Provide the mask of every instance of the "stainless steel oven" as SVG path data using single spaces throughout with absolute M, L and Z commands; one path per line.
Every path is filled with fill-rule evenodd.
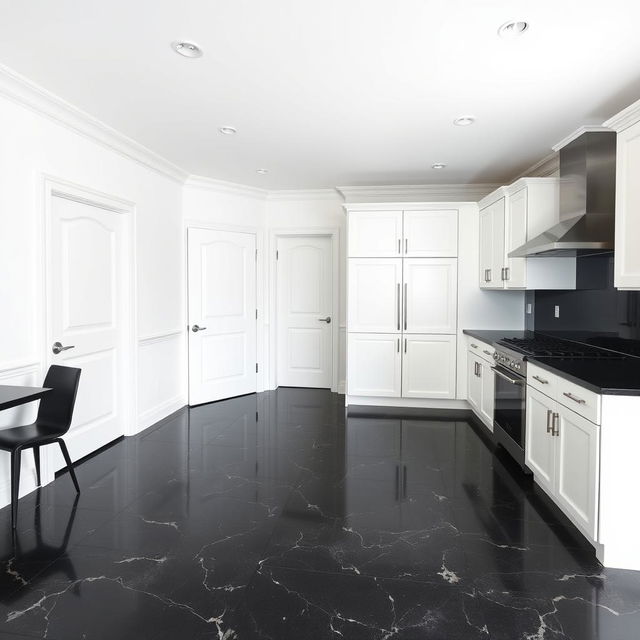
M 521 355 L 498 346 L 494 355 L 495 363 L 493 370 L 495 378 L 494 413 L 494 436 L 496 441 L 504 447 L 523 469 L 525 469 L 525 454 L 526 404 L 526 362 Z

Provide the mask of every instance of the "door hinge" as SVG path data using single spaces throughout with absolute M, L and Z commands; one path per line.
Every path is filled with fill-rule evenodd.
M 258 368 L 258 363 L 256 363 L 256 373 L 258 373 L 259 367 Z

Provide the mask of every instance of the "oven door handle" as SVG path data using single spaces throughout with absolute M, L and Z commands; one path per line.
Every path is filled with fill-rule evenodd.
M 495 374 L 504 379 L 510 383 L 514 385 L 521 386 L 523 386 L 523 382 L 520 380 L 515 379 L 510 377 L 506 375 L 500 371 L 495 367 L 493 367 L 493 370 Z

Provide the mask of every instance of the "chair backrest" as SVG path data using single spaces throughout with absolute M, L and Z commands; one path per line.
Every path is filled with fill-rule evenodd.
M 36 422 L 58 434 L 66 433 L 70 427 L 81 373 L 81 369 L 57 365 L 51 365 L 45 378 L 43 386 L 53 389 L 41 398 Z

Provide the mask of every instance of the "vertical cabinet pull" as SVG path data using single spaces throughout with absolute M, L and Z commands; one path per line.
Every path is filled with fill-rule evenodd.
M 408 253 L 408 238 L 406 238 L 405 241 L 405 254 Z
M 488 275 L 487 280 L 487 282 L 491 282 L 492 278 L 492 269 L 490 268 L 486 270 Z
M 400 325 L 401 321 L 400 319 L 401 313 L 401 285 L 399 282 L 397 285 L 397 330 L 399 331 L 401 327 Z
M 397 352 L 400 353 L 400 338 L 398 338 L 397 341 Z
M 559 414 L 554 412 L 553 416 L 552 429 L 552 435 L 555 436 L 559 436 Z
M 547 423 L 546 427 L 547 429 L 547 433 L 551 433 L 552 429 L 551 422 L 551 418 L 553 414 L 552 410 L 547 410 Z
M 405 338 L 404 341 L 404 352 L 406 355 L 407 351 L 407 338 Z
M 405 283 L 404 288 L 404 329 L 407 330 L 407 322 L 408 302 L 407 300 L 408 296 L 408 285 L 409 284 Z
M 401 254 L 401 240 L 399 237 L 398 242 L 398 254 Z
M 506 267 L 504 268 L 505 274 L 505 281 L 509 281 L 510 279 L 510 267 Z

